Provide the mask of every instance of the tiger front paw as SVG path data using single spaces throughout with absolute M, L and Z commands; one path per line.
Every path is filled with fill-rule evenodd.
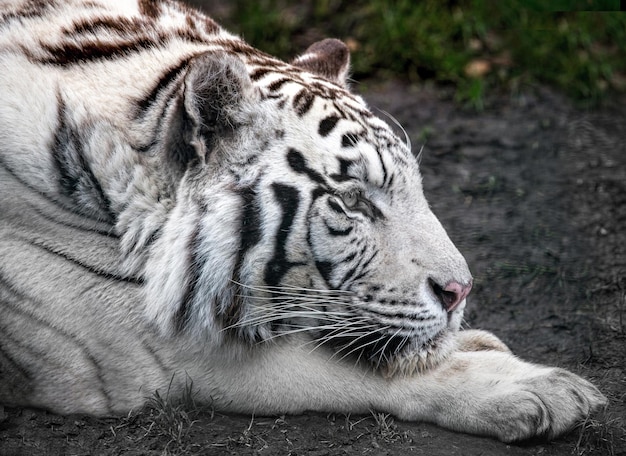
M 454 430 L 475 434 L 491 436 L 505 442 L 513 442 L 539 437 L 552 439 L 570 430 L 606 405 L 607 401 L 600 391 L 588 381 L 566 370 L 538 365 L 523 361 L 508 352 L 492 349 L 485 349 L 476 351 L 457 351 L 444 363 L 423 376 L 421 388 L 417 384 L 419 393 L 417 407 L 406 400 L 400 412 L 409 419 L 412 415 L 420 419 L 425 419 Z
M 563 369 L 551 368 L 544 374 L 514 381 L 509 387 L 501 388 L 495 387 L 493 396 L 487 401 L 484 412 L 490 415 L 488 420 L 495 436 L 505 442 L 519 441 L 537 437 L 554 438 L 570 430 L 589 416 L 606 405 L 607 400 L 597 388 L 585 379 Z

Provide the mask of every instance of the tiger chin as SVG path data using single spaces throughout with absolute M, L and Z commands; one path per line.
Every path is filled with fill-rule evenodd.
M 541 436 L 552 438 L 566 432 L 607 402 L 590 382 L 565 370 L 523 362 L 491 333 L 459 330 L 472 278 L 466 263 L 431 210 L 423 194 L 420 168 L 407 140 L 398 137 L 348 86 L 349 51 L 339 40 L 317 42 L 289 63 L 258 51 L 199 12 L 171 0 L 73 0 L 46 2 L 15 0 L 0 5 L 0 316 L 0 405 L 41 407 L 58 413 L 121 414 L 143 406 L 152 391 L 167 391 L 171 398 L 184 394 L 187 378 L 192 379 L 196 398 L 226 412 L 277 414 L 311 411 L 358 413 L 380 410 L 406 420 L 433 422 L 450 429 L 512 441 Z

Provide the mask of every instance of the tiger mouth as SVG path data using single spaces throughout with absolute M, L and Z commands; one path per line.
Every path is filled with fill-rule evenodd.
M 357 364 L 365 364 L 385 377 L 389 378 L 397 375 L 408 376 L 418 374 L 434 367 L 446 358 L 452 349 L 452 344 L 448 328 L 444 329 L 428 341 L 424 342 L 413 337 L 392 335 L 374 331 L 367 334 L 338 337 L 325 334 L 319 339 L 327 339 L 337 358 L 343 360 L 347 359 Z

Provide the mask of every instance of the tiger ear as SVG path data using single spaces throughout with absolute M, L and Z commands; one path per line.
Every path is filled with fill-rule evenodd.
M 294 59 L 291 63 L 296 66 L 303 69 L 321 76 L 341 86 L 346 87 L 349 70 L 350 58 L 350 54 L 348 48 L 342 41 L 335 39 L 325 39 L 311 45 L 305 52 L 305 53 Z
M 172 108 L 168 121 L 168 127 L 165 139 L 165 148 L 169 159 L 180 166 L 183 171 L 191 164 L 198 162 L 203 163 L 209 160 L 218 140 L 232 134 L 238 123 L 237 119 L 245 104 L 252 98 L 254 91 L 244 63 L 239 59 L 224 52 L 208 52 L 193 58 L 189 63 L 187 71 Z

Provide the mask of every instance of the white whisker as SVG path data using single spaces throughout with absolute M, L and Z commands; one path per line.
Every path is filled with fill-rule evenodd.
M 362 354 L 364 348 L 370 345 L 374 345 L 385 339 L 385 334 L 381 332 L 390 328 L 388 326 L 381 328 L 382 331 L 372 331 L 368 335 L 376 333 L 379 333 L 379 337 L 373 340 L 363 344 L 358 345 L 349 352 L 343 355 L 339 360 L 340 361 L 351 355 L 351 354 L 359 350 Z M 333 357 L 337 354 L 346 349 L 355 342 L 361 338 L 357 338 L 339 350 L 337 352 Z
M 363 324 L 364 320 L 356 320 L 357 325 L 352 326 L 346 325 L 339 327 L 333 332 L 326 334 L 316 340 L 321 341 L 313 350 L 318 348 L 326 343 L 330 342 L 334 339 L 349 337 L 355 337 L 347 346 L 351 345 L 355 342 L 375 332 L 380 327 L 375 324 Z M 365 331 L 370 328 L 376 329 L 372 331 Z
M 344 294 L 353 295 L 354 293 L 350 291 L 333 289 L 315 289 L 286 285 L 276 286 L 254 285 L 249 285 L 241 283 L 231 279 L 231 282 L 243 288 L 256 291 L 267 292 L 278 294 L 290 294 L 289 290 L 322 294 Z
M 380 352 L 380 355 L 376 365 L 378 368 L 383 362 L 383 357 L 385 361 L 389 361 L 387 357 L 386 351 L 385 351 L 390 342 L 402 331 L 402 328 L 398 328 L 398 329 L 392 336 L 388 337 L 388 338 L 385 344 L 378 350 L 373 354 L 375 355 Z
M 294 310 L 287 310 L 279 308 L 275 308 L 265 307 L 261 308 L 257 306 L 254 310 L 248 313 L 240 320 L 233 324 L 223 328 L 221 331 L 249 326 L 259 326 L 278 321 L 287 321 L 291 320 L 309 318 L 343 325 L 347 322 L 358 321 L 360 317 L 356 317 L 349 313 L 338 311 L 322 311 L 315 309 L 304 307 L 294 307 Z M 312 329 L 317 328 L 313 325 Z
M 406 146 L 410 152 L 412 147 L 412 146 L 410 138 L 406 130 L 400 123 L 396 118 L 386 111 L 381 109 L 377 109 L 390 119 L 403 133 L 405 137 L 406 145 Z
M 350 302 L 350 300 L 342 297 L 338 297 L 330 295 L 322 296 L 310 294 L 290 293 L 285 292 L 283 293 L 276 293 L 272 296 L 256 296 L 237 294 L 237 297 L 262 301 L 274 301 L 281 302 L 286 298 L 295 298 L 307 300 L 311 300 L 313 302 L 325 303 L 330 302 L 338 302 L 336 303 Z
M 268 327 L 263 338 L 258 343 L 265 343 L 281 338 L 303 334 L 312 334 L 311 338 L 305 338 L 302 346 L 311 346 L 311 353 L 325 345 L 331 345 L 334 352 L 329 358 L 341 361 L 351 356 L 355 356 L 357 365 L 365 355 L 376 369 L 386 362 L 391 354 L 387 352 L 393 340 L 402 332 L 402 328 L 396 328 L 395 333 L 389 335 L 390 326 L 384 326 L 354 304 L 355 293 L 343 290 L 316 289 L 286 285 L 281 286 L 247 285 L 232 280 L 242 290 L 236 297 L 247 300 L 246 312 L 237 321 L 221 330 L 245 330 L 245 328 Z M 409 338 L 405 335 L 394 353 L 394 356 Z M 390 116 L 393 121 L 402 129 L 401 125 Z M 410 143 L 407 135 L 408 147 Z
M 372 324 L 362 324 L 367 321 L 361 319 L 355 319 L 350 323 L 355 323 L 352 325 L 344 324 L 340 325 L 334 330 L 318 338 L 307 343 L 306 345 L 310 343 L 317 343 L 310 352 L 315 351 L 323 345 L 335 339 L 344 337 L 353 336 L 363 337 L 371 333 L 371 331 L 365 331 L 369 328 L 376 328 L 379 326 Z
M 327 310 L 323 310 L 317 309 L 308 305 L 291 305 L 285 308 L 281 307 L 256 306 L 246 314 L 245 318 L 254 317 L 259 315 L 280 314 L 284 316 L 288 316 L 293 315 L 294 317 L 305 316 L 312 316 L 320 318 L 335 317 L 352 317 L 351 313 L 343 311 Z
M 293 329 L 288 330 L 271 336 L 263 341 L 261 342 L 266 342 L 277 338 L 308 331 L 326 330 L 335 328 L 337 325 L 326 325 L 312 326 L 306 325 L 302 326 L 294 325 L 290 325 Z M 314 341 L 310 341 L 303 344 L 306 345 Z

